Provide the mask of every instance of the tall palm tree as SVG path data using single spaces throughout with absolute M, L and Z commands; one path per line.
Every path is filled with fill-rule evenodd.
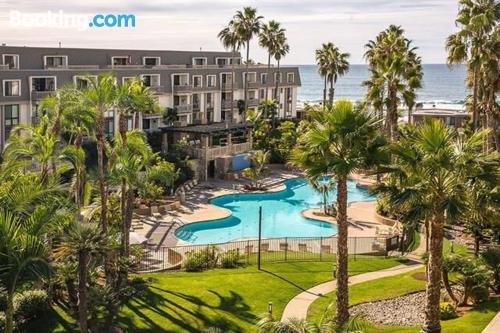
M 398 128 L 398 108 L 401 100 L 406 102 L 411 114 L 411 108 L 414 106 L 416 97 L 416 90 L 420 88 L 423 75 L 420 57 L 416 53 L 416 47 L 412 47 L 412 42 L 404 37 L 404 30 L 399 26 L 391 25 L 377 36 L 375 40 L 370 41 L 365 45 L 366 51 L 364 56 L 367 61 L 371 75 L 370 79 L 362 83 L 368 88 L 367 95 L 367 100 L 374 108 L 379 109 L 379 113 L 383 112 L 382 106 L 385 106 L 386 112 L 385 130 L 387 136 L 393 141 L 397 140 L 399 135 Z
M 318 66 L 318 70 L 321 76 L 325 78 L 323 97 L 323 102 L 326 103 L 327 81 L 330 85 L 328 96 L 329 94 L 329 102 L 333 104 L 334 94 L 334 87 L 339 77 L 347 73 L 349 69 L 349 65 L 348 58 L 350 57 L 350 53 L 342 53 L 336 45 L 331 42 L 323 43 L 321 48 L 316 50 L 316 61 Z
M 275 78 L 275 94 L 274 98 L 277 102 L 279 107 L 280 103 L 280 96 L 279 83 L 280 85 L 282 79 L 282 75 L 280 71 L 280 62 L 282 58 L 286 56 L 289 53 L 290 49 L 289 45 L 288 45 L 286 36 L 283 34 L 279 36 L 278 41 L 277 48 L 276 48 L 274 53 L 274 57 L 277 63 L 277 68 Z
M 108 189 L 105 170 L 105 124 L 106 112 L 113 111 L 116 104 L 117 84 L 116 78 L 111 74 L 103 74 L 97 78 L 89 76 L 87 79 L 89 83 L 88 88 L 81 91 L 80 100 L 83 107 L 92 110 L 95 121 L 95 136 L 97 144 L 97 173 L 99 185 L 100 199 L 101 204 L 100 225 L 104 234 L 108 235 L 107 193 Z M 105 270 L 108 283 L 112 283 L 112 271 L 110 254 L 105 257 Z
M 369 168 L 376 159 L 372 155 L 384 155 L 381 150 L 384 141 L 378 138 L 377 121 L 374 116 L 359 109 L 355 109 L 351 103 L 341 99 L 334 104 L 327 104 L 324 108 L 312 112 L 310 128 L 299 139 L 297 147 L 292 151 L 291 164 L 303 169 L 309 179 L 316 179 L 320 177 L 333 175 L 337 182 L 337 223 L 338 227 L 337 258 L 337 302 L 336 323 L 340 326 L 348 321 L 349 316 L 348 307 L 348 237 L 347 204 L 348 199 L 347 186 L 347 180 L 349 175 L 357 170 Z
M 455 24 L 459 27 L 459 31 L 449 36 L 446 41 L 446 48 L 448 52 L 447 64 L 467 63 L 468 70 L 471 77 L 470 84 L 472 87 L 472 123 L 474 128 L 477 128 L 479 124 L 478 101 L 478 94 L 481 66 L 481 55 L 484 50 L 485 43 L 493 30 L 497 27 L 500 20 L 500 3 L 495 0 L 459 0 L 459 8 Z
M 268 90 L 271 73 L 270 74 L 271 66 L 271 58 L 274 57 L 281 43 L 280 39 L 284 34 L 286 30 L 282 28 L 279 22 L 272 20 L 263 25 L 261 30 L 259 34 L 259 45 L 267 50 L 268 54 L 267 74 L 266 91 L 265 98 L 268 99 Z
M 488 163 L 495 157 L 483 154 L 482 145 L 486 132 L 477 132 L 466 138 L 462 137 L 438 120 L 434 120 L 424 124 L 405 135 L 400 142 L 395 143 L 392 150 L 393 162 L 392 166 L 388 169 L 393 176 L 386 179 L 383 184 L 383 191 L 392 197 L 392 202 L 415 207 L 415 203 L 420 202 L 429 220 L 430 238 L 426 294 L 425 321 L 422 332 L 431 333 L 441 332 L 439 307 L 441 283 L 444 225 L 446 220 L 451 222 L 463 214 L 466 208 L 466 184 L 471 166 L 478 168 Z M 397 185 L 392 181 L 398 179 Z
M 60 259 L 74 257 L 78 263 L 78 312 L 80 332 L 88 332 L 88 325 L 87 321 L 88 311 L 88 287 L 87 289 L 89 264 L 95 254 L 101 251 L 102 234 L 98 225 L 93 223 L 82 223 L 75 220 L 64 233 L 61 244 L 58 247 L 55 252 L 56 259 Z
M 233 25 L 239 37 L 238 39 L 245 43 L 246 53 L 246 70 L 244 86 L 244 92 L 245 110 L 248 105 L 248 69 L 250 61 L 250 43 L 253 37 L 259 34 L 261 27 L 261 21 L 264 17 L 257 15 L 257 9 L 250 7 L 245 7 L 241 10 L 238 10 L 229 25 Z
M 223 28 L 218 34 L 218 37 L 226 49 L 231 49 L 232 58 L 230 59 L 231 68 L 231 117 L 234 110 L 234 93 L 235 71 L 235 65 L 234 60 L 235 56 L 240 50 L 244 43 L 238 31 L 236 26 L 233 21 L 230 21 L 227 27 Z

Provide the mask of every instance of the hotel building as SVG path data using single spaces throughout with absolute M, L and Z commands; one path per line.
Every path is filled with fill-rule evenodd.
M 129 118 L 129 128 L 142 128 L 145 132 L 163 131 L 163 150 L 167 151 L 169 146 L 182 138 L 191 144 L 194 157 L 200 161 L 200 180 L 217 175 L 221 176 L 232 168 L 227 161 L 216 163 L 217 159 L 245 152 L 251 148 L 250 125 L 244 122 L 238 108 L 238 101 L 244 100 L 245 76 L 248 76 L 248 108 L 255 108 L 268 96 L 274 96 L 276 82 L 278 82 L 279 118 L 295 118 L 297 97 L 300 80 L 298 67 L 271 68 L 268 74 L 267 65 L 250 65 L 247 73 L 239 53 L 223 52 L 96 49 L 0 46 L 0 148 L 3 149 L 11 129 L 17 125 L 36 122 L 36 117 L 41 99 L 56 93 L 57 89 L 70 83 L 83 88 L 87 83 L 84 76 L 113 72 L 121 83 L 132 77 L 141 77 L 144 85 L 150 87 L 162 109 L 172 108 L 176 110 L 177 120 L 170 124 L 164 124 L 162 114 L 147 115 L 143 114 Z M 118 126 L 115 110 L 109 110 L 106 121 L 106 130 L 109 135 L 113 134 Z M 234 96 L 231 95 L 233 79 Z

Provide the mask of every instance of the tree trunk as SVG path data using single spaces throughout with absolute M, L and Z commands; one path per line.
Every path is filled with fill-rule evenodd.
M 336 275 L 337 279 L 337 309 L 335 321 L 339 326 L 347 322 L 349 318 L 348 305 L 348 249 L 347 245 L 348 239 L 347 204 L 347 177 L 342 175 L 338 177 L 337 188 L 337 225 L 338 229 L 337 242 L 337 271 Z
M 88 333 L 87 316 L 87 311 L 88 307 L 87 300 L 87 284 L 86 286 L 87 278 L 87 269 L 88 255 L 85 250 L 79 251 L 78 266 L 78 275 L 79 279 L 78 288 L 78 304 L 79 324 L 80 332 L 84 333 Z
M 268 100 L 268 90 L 270 78 L 271 64 L 271 54 L 269 51 L 268 56 L 268 60 L 267 75 L 265 89 L 266 89 L 265 94 L 265 99 Z
M 472 110 L 473 108 L 472 121 L 472 127 L 474 131 L 477 128 L 478 120 L 477 102 L 478 82 L 478 77 L 479 75 L 477 65 L 476 65 L 474 70 L 473 73 L 473 103 Z
M 497 132 L 497 127 L 496 120 L 494 115 L 495 105 L 495 96 L 494 92 L 492 88 L 490 88 L 491 92 L 489 93 L 488 100 L 488 108 L 486 112 L 486 121 L 487 127 L 490 131 L 487 138 L 487 150 L 490 151 L 497 150 L 495 151 L 500 151 L 500 147 L 498 145 L 498 140 L 499 140 Z
M 454 293 L 449 281 L 448 271 L 445 269 L 443 269 L 442 276 L 443 286 L 444 284 L 445 289 L 450 297 L 450 298 L 454 303 L 456 306 L 459 302 L 458 299 Z
M 440 318 L 440 294 L 442 271 L 442 256 L 443 248 L 444 226 L 444 211 L 435 211 L 430 228 L 430 250 L 428 264 L 426 295 L 425 318 L 422 332 L 427 333 L 441 333 Z
M 430 252 L 429 251 L 429 222 L 426 218 L 425 223 L 425 245 L 426 253 Z
M 231 115 L 231 119 L 232 119 L 234 110 L 234 85 L 235 75 L 234 60 L 234 56 L 235 50 L 233 47 L 233 56 L 231 64 L 232 73 L 231 76 L 231 97 L 230 95 L 231 101 L 231 107 L 230 111 Z M 247 120 L 245 119 L 243 119 L 243 122 Z
M 245 104 L 244 102 L 245 111 L 248 105 L 248 77 L 249 59 L 249 54 L 250 40 L 247 41 L 246 50 L 246 69 L 245 80 L 244 85 L 245 83 L 244 90 L 244 98 Z
M 281 110 L 280 99 L 280 95 L 279 91 L 280 91 L 279 85 L 282 78 L 281 76 L 280 69 L 280 62 L 278 59 L 277 64 L 277 68 L 278 80 L 275 80 L 275 95 L 274 97 L 277 103 L 278 109 L 277 113 L 279 118 Z
M 101 204 L 101 208 L 100 223 L 103 235 L 108 235 L 107 210 L 107 188 L 104 167 L 104 139 L 105 141 L 104 132 L 104 111 L 101 111 L 97 118 L 96 125 L 97 156 L 97 172 L 99 185 Z M 113 278 L 112 274 L 111 255 L 107 250 L 104 256 L 104 267 L 107 284 L 111 285 Z
M 326 103 L 327 87 L 327 75 L 325 75 L 324 80 L 323 98 L 323 106 L 324 108 Z
M 13 318 L 14 314 L 14 310 L 13 301 L 14 293 L 10 291 L 9 290 L 7 297 L 7 307 L 5 313 L 5 333 L 13 333 L 14 322 Z
M 330 83 L 329 96 L 329 100 L 330 104 L 333 104 L 334 96 L 334 80 L 333 75 L 330 79 Z

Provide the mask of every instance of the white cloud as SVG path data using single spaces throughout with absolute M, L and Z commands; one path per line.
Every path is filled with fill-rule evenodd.
M 150 0 L 146 2 L 139 0 L 105 1 L 88 0 L 62 2 L 53 0 L 41 1 L 30 0 L 24 1 L 0 0 L 0 41 L 13 45 L 44 46 L 56 46 L 60 40 L 64 46 L 81 47 L 105 47 L 159 49 L 191 49 L 220 50 L 221 46 L 216 37 L 218 32 L 237 10 L 246 5 L 256 6 L 265 19 L 275 19 L 283 23 L 288 32 L 291 50 L 284 62 L 290 64 L 314 63 L 314 49 L 326 41 L 332 41 L 351 54 L 353 63 L 362 63 L 363 45 L 390 24 L 403 25 L 408 37 L 414 40 L 426 63 L 445 62 L 444 39 L 455 30 L 454 21 L 457 8 L 457 0 L 312 0 L 275 0 L 253 1 L 229 0 Z M 48 29 L 14 29 L 9 26 L 8 13 L 11 9 L 26 12 L 42 12 L 63 10 L 70 14 L 129 13 L 137 15 L 137 27 L 130 30 L 96 29 L 80 32 L 72 30 Z M 252 57 L 259 61 L 266 61 L 265 51 L 258 48 L 254 42 L 251 47 Z

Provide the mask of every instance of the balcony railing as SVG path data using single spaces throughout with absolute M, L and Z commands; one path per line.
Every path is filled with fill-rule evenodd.
M 177 113 L 189 113 L 193 111 L 193 105 L 191 104 L 185 104 L 183 105 L 174 105 L 174 107 L 177 111 Z
M 188 92 L 192 90 L 192 86 L 189 84 L 188 83 L 184 84 L 174 85 L 173 88 L 174 92 Z
M 31 94 L 31 99 L 34 100 L 39 100 L 45 98 L 45 97 L 54 96 L 56 92 L 54 91 L 32 91 Z
M 247 106 L 258 106 L 259 102 L 260 101 L 256 98 L 251 98 L 253 99 L 248 99 L 247 104 Z
M 10 68 L 11 67 L 7 64 L 0 64 L 0 70 L 9 70 Z
M 147 86 L 147 88 L 149 88 L 152 92 L 156 94 L 160 94 L 165 92 L 164 86 L 154 85 L 152 86 Z
M 99 65 L 68 65 L 67 68 L 69 69 L 86 70 L 95 70 L 100 68 Z
M 207 160 L 212 160 L 219 157 L 247 152 L 251 150 L 252 146 L 250 142 L 243 143 L 235 144 L 224 146 L 215 146 L 207 148 L 193 147 L 188 147 L 188 153 L 194 158 L 199 158 L 197 159 L 205 158 L 205 155 Z
M 231 101 L 229 100 L 222 100 L 221 107 L 223 109 L 230 109 L 231 107 Z M 238 101 L 236 100 L 234 100 L 234 102 L 233 107 L 236 108 L 237 106 Z

